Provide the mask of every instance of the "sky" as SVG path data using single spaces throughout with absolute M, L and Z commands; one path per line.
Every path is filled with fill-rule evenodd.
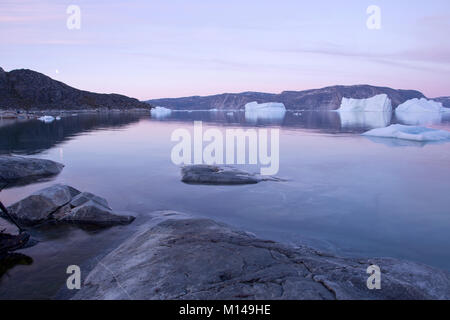
M 117 1 L 90 0 L 50 1 L 0 0 L 0 66 L 7 71 L 24 68 L 35 70 L 77 88 L 96 92 L 125 94 L 143 100 L 157 98 L 215 94 L 229 92 L 257 91 L 277 93 L 287 90 L 303 90 L 335 85 L 367 84 L 419 90 L 429 97 L 450 96 L 450 0 L 409 1 L 401 0 L 330 0 L 302 1 L 229 0 L 225 1 L 203 0 L 139 0 Z M 80 7 L 80 29 L 69 29 L 66 22 L 72 16 L 66 10 L 71 4 Z M 380 29 L 369 29 L 366 22 L 372 16 L 366 12 L 370 5 L 376 5 L 380 10 Z

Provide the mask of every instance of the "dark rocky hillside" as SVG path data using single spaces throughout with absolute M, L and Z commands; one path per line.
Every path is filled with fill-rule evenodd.
M 148 104 L 143 103 L 136 99 L 116 94 L 100 94 L 76 89 L 53 79 L 45 75 L 31 70 L 23 69 L 6 72 L 0 67 L 0 109 L 33 109 L 37 110 L 50 109 L 68 110 L 71 109 L 120 109 L 149 108 Z
M 279 94 L 273 94 L 253 92 L 247 92 L 235 94 L 224 94 L 200 97 L 201 96 L 178 98 L 156 99 L 147 101 L 153 105 L 167 107 L 175 109 L 241 109 L 249 102 L 256 101 L 260 103 L 267 102 L 280 102 L 284 103 L 287 109 L 298 110 L 334 110 L 340 107 L 342 97 L 353 98 L 368 98 L 378 94 L 386 93 L 392 101 L 394 108 L 409 99 L 425 97 L 421 92 L 410 90 L 398 90 L 385 87 L 378 87 L 366 85 L 356 85 L 354 86 L 336 86 L 304 91 L 286 91 Z

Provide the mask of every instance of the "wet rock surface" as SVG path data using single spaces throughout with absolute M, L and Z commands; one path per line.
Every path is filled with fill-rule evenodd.
M 91 193 L 86 192 L 82 192 L 70 186 L 59 184 L 38 191 L 8 207 L 9 212 L 13 218 L 27 225 L 34 225 L 48 221 L 61 222 L 68 222 L 80 224 L 88 224 L 101 226 L 105 226 L 131 223 L 135 217 L 131 215 L 123 215 L 115 212 L 109 207 L 108 202 L 104 199 Z
M 6 183 L 9 186 L 26 184 L 28 183 L 37 181 L 41 179 L 59 174 L 64 167 L 64 165 L 50 160 L 30 158 L 17 156 L 4 156 L 0 156 L 0 186 L 5 187 Z
M 249 234 L 211 220 L 194 218 L 185 214 L 171 211 L 159 212 L 134 235 L 100 261 L 87 277 L 81 289 L 72 299 L 320 299 L 450 299 L 450 273 L 415 263 L 391 259 L 368 259 L 342 258 L 322 253 L 308 247 L 294 247 L 256 238 Z M 377 264 L 381 269 L 381 290 L 369 290 L 367 286 L 367 267 Z
M 264 181 L 280 181 L 280 179 L 274 177 L 262 176 L 227 166 L 201 165 L 188 165 L 181 168 L 182 179 L 181 177 L 182 182 L 190 184 L 199 184 L 222 185 L 231 185 L 254 184 Z

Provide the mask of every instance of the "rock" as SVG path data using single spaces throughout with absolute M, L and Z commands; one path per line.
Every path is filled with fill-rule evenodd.
M 341 258 L 321 253 L 308 247 L 294 247 L 260 239 L 246 233 L 207 219 L 197 219 L 181 213 L 167 211 L 158 213 L 134 235 L 100 261 L 87 277 L 84 283 L 73 299 L 233 299 L 437 299 L 450 299 L 450 273 L 423 265 L 391 259 L 367 259 Z M 381 268 L 381 290 L 368 290 L 367 285 L 367 268 L 374 264 Z
M 88 192 L 81 192 L 72 187 L 65 185 L 57 184 L 36 192 L 22 200 L 14 204 L 8 208 L 9 213 L 16 219 L 22 223 L 29 225 L 33 225 L 48 221 L 65 222 L 69 222 L 79 224 L 88 224 L 100 226 L 132 223 L 135 217 L 131 215 L 124 215 L 113 212 L 105 199 Z
M 0 183 L 3 183 L 2 179 L 11 186 L 14 185 L 19 185 L 37 181 L 45 177 L 53 176 L 59 174 L 64 167 L 64 165 L 50 160 L 30 158 L 15 156 L 0 156 L 0 176 L 1 178 Z
M 111 210 L 106 200 L 106 199 L 100 197 L 88 192 L 84 192 L 80 194 L 79 194 L 74 197 L 70 203 L 70 204 L 72 208 L 80 206 L 89 201 L 92 201 L 110 210 Z
M 4 233 L 12 235 L 17 235 L 19 234 L 19 230 L 15 225 L 4 219 L 0 217 L 0 233 Z
M 280 179 L 273 177 L 264 177 L 241 170 L 227 166 L 199 165 L 188 165 L 181 168 L 182 177 L 182 181 L 186 183 L 195 184 L 227 185 L 255 184 L 264 181 L 280 181 Z
M 82 224 L 91 224 L 101 226 L 124 224 L 128 224 L 132 222 L 136 217 L 129 215 L 123 215 L 112 212 L 108 206 L 103 206 L 97 202 L 93 200 L 89 200 L 89 201 L 73 209 L 62 217 L 59 221 L 64 221 Z
M 59 209 L 70 202 L 74 196 L 81 192 L 67 185 L 56 184 L 50 187 L 38 191 L 7 208 L 10 214 L 16 219 L 23 223 L 31 225 L 40 223 L 46 220 L 51 219 L 51 215 Z

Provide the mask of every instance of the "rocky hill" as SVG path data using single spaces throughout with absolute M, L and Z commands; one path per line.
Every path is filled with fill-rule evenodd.
M 433 99 L 435 100 L 442 103 L 444 107 L 449 108 L 450 108 L 450 97 L 441 97 Z
M 72 109 L 120 109 L 149 108 L 149 105 L 139 101 L 139 100 L 116 94 L 100 94 L 76 89 L 53 79 L 45 75 L 31 70 L 23 69 L 6 72 L 0 67 L 0 109 L 31 109 L 35 110 L 50 109 L 57 109 L 61 110 Z
M 160 106 L 175 109 L 191 109 L 195 110 L 212 109 L 242 109 L 247 102 L 257 101 L 258 103 L 271 102 L 280 102 L 284 103 L 287 109 L 298 110 L 334 110 L 339 108 L 343 97 L 352 98 L 368 98 L 378 94 L 387 94 L 395 107 L 409 99 L 426 97 L 421 92 L 412 90 L 398 90 L 386 87 L 378 87 L 367 85 L 357 85 L 353 86 L 335 86 L 317 89 L 302 91 L 286 91 L 279 94 L 274 94 L 254 92 L 247 92 L 235 94 L 224 94 L 208 96 L 198 96 L 179 98 L 171 98 L 150 100 L 147 102 L 156 106 Z

